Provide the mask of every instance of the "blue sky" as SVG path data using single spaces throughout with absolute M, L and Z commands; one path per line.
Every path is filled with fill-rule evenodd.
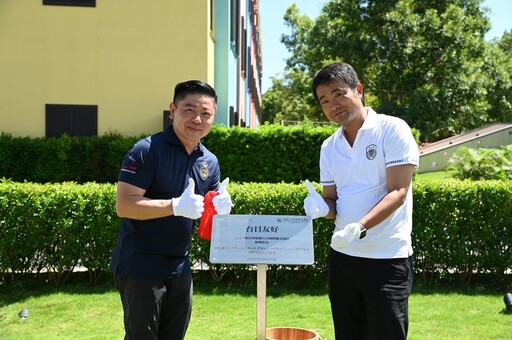
M 284 24 L 283 16 L 287 8 L 294 3 L 299 7 L 301 14 L 305 14 L 314 19 L 320 12 L 323 4 L 327 0 L 260 0 L 261 27 L 263 54 L 263 73 L 262 86 L 263 94 L 271 85 L 271 76 L 280 75 L 285 65 L 285 60 L 288 56 L 288 52 L 280 40 L 281 34 L 288 34 L 289 30 Z M 492 26 L 490 31 L 486 34 L 486 39 L 489 40 L 495 37 L 500 37 L 506 30 L 512 30 L 512 0 L 484 0 L 484 6 L 489 7 L 491 11 L 489 14 Z

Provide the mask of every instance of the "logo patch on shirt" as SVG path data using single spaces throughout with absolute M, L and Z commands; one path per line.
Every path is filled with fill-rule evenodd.
M 206 180 L 208 178 L 209 174 L 208 163 L 204 161 L 201 163 L 200 174 L 201 178 L 204 180 Z
M 366 156 L 368 160 L 373 160 L 377 155 L 377 147 L 375 144 L 371 144 L 366 147 Z

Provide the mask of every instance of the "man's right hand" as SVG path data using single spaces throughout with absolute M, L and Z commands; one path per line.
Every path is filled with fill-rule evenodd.
M 329 212 L 329 207 L 323 198 L 316 190 L 310 182 L 310 181 L 306 179 L 305 183 L 308 189 L 309 194 L 304 200 L 304 208 L 306 215 L 311 217 L 314 219 L 326 216 Z
M 173 211 L 175 216 L 181 216 L 186 217 L 192 219 L 197 219 L 201 216 L 204 209 L 204 197 L 200 195 L 194 193 L 195 188 L 195 184 L 194 180 L 190 177 L 188 186 L 180 197 L 172 199 L 172 203 Z

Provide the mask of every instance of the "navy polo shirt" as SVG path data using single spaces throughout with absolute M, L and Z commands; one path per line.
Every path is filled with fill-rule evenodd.
M 210 190 L 217 190 L 219 186 L 220 170 L 217 158 L 201 144 L 189 155 L 179 140 L 171 126 L 164 131 L 141 140 L 137 142 L 124 158 L 118 180 L 131 184 L 146 190 L 144 197 L 155 199 L 169 199 L 181 196 L 188 184 L 189 178 L 193 178 L 195 183 L 195 193 L 203 196 Z M 195 221 L 181 216 L 170 216 L 146 220 L 139 220 L 123 218 L 117 246 L 113 252 L 110 268 L 115 273 L 129 277 L 153 279 L 175 278 L 190 275 L 191 271 L 189 257 L 191 234 Z

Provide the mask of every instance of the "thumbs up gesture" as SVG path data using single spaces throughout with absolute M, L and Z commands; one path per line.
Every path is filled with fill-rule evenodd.
M 227 191 L 227 187 L 229 183 L 229 178 L 225 178 L 225 179 L 220 185 L 218 191 L 219 194 L 217 196 L 213 197 L 212 202 L 216 211 L 220 215 L 226 215 L 230 214 L 233 204 L 229 192 Z
M 203 196 L 194 193 L 195 187 L 195 182 L 191 177 L 189 180 L 189 184 L 181 196 L 177 198 L 172 198 L 173 211 L 175 216 L 181 216 L 186 217 L 192 219 L 196 219 L 200 217 L 204 209 L 204 200 Z
M 304 200 L 304 208 L 306 215 L 311 217 L 314 219 L 326 216 L 329 212 L 329 207 L 323 198 L 316 190 L 310 182 L 310 181 L 306 179 L 305 183 L 308 189 L 309 194 Z

